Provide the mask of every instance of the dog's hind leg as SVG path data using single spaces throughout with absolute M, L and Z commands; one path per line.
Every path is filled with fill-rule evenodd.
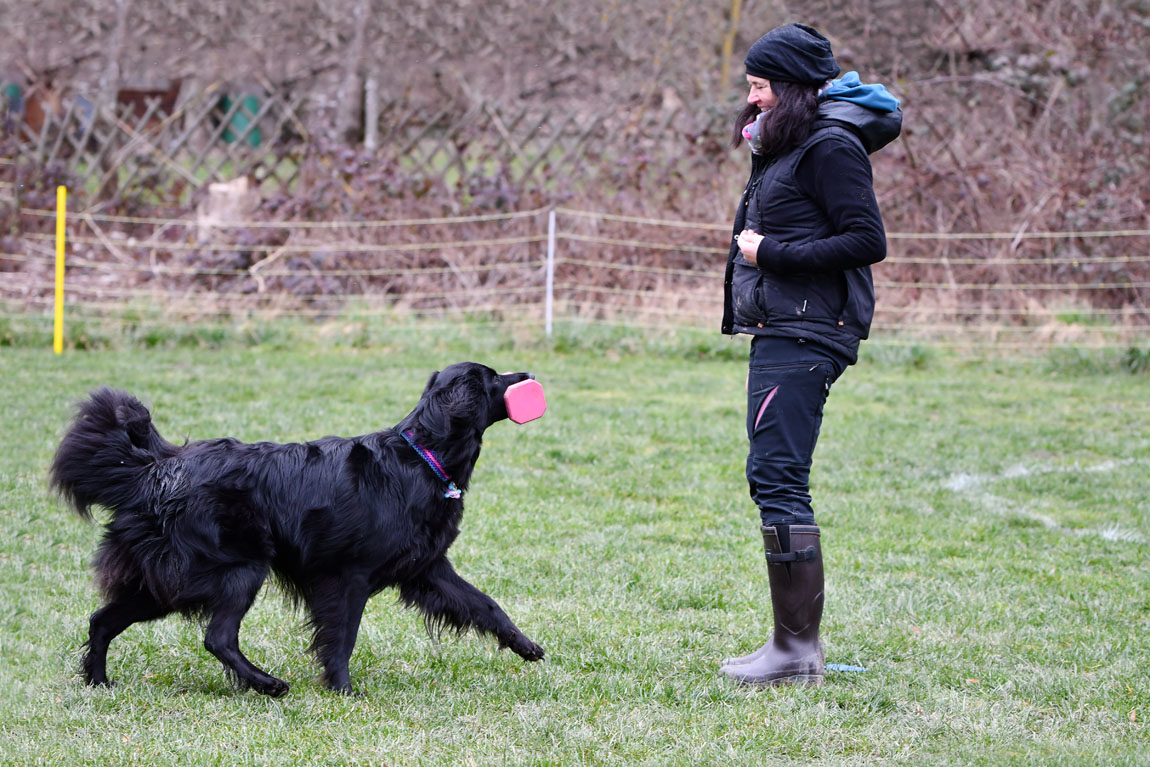
M 334 691 L 351 694 L 353 690 L 350 679 L 349 663 L 356 641 L 363 612 L 370 594 L 370 589 L 365 582 L 350 582 L 345 578 L 332 578 L 313 584 L 310 593 L 310 608 L 315 634 L 313 648 L 324 670 L 323 679 L 326 686 Z
M 204 645 L 240 682 L 263 694 L 275 697 L 284 696 L 289 690 L 288 683 L 264 672 L 248 660 L 240 650 L 238 637 L 240 624 L 253 602 L 266 576 L 266 568 L 256 569 L 238 568 L 227 573 L 221 580 L 228 585 L 210 607 L 211 615 L 205 633 Z
M 105 685 L 109 683 L 106 673 L 107 650 L 111 641 L 134 623 L 158 619 L 170 613 L 170 609 L 160 605 L 142 588 L 127 598 L 115 599 L 98 610 L 91 616 L 89 624 L 89 638 L 86 644 L 87 650 L 82 661 L 82 669 L 88 685 Z
M 521 631 L 494 600 L 458 575 L 447 559 L 442 558 L 427 569 L 419 580 L 401 584 L 400 595 L 405 604 L 417 607 L 424 612 L 429 626 L 437 623 L 451 626 L 461 631 L 471 628 L 494 635 L 498 640 L 501 647 L 507 647 L 526 660 L 535 661 L 544 658 L 544 650 Z

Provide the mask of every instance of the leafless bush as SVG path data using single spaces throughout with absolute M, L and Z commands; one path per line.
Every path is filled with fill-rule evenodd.
M 1034 286 L 1066 284 L 1061 302 L 1124 311 L 1133 322 L 1147 321 L 1145 237 L 1031 237 L 1032 233 L 1143 231 L 1150 227 L 1150 170 L 1144 136 L 1150 109 L 1150 12 L 1142 0 L 972 0 L 943 4 L 895 0 L 710 3 L 600 0 L 587 3 L 540 4 L 519 0 L 444 3 L 355 0 L 228 5 L 144 0 L 46 0 L 28 7 L 0 35 L 9 71 L 93 91 L 112 82 L 180 77 L 210 82 L 262 81 L 308 93 L 307 148 L 290 160 L 302 169 L 289 194 L 267 194 L 256 216 L 271 220 L 353 220 L 415 218 L 527 209 L 555 204 L 640 217 L 719 223 L 728 220 L 746 173 L 745 154 L 722 145 L 741 96 L 741 53 L 763 31 L 783 21 L 807 20 L 831 36 L 842 67 L 884 84 L 904 102 L 904 136 L 873 158 L 876 184 L 889 232 L 924 235 L 890 239 L 890 262 L 880 267 L 884 305 L 900 312 L 890 321 L 1029 317 L 1053 295 Z M 596 124 L 576 162 L 542 177 L 518 178 L 514 164 L 483 165 L 438 178 L 401 165 L 386 147 L 363 149 L 362 94 L 366 82 L 388 99 L 433 114 L 465 111 L 482 103 L 516 103 Z M 646 289 L 676 281 L 685 296 L 698 288 L 688 272 L 719 269 L 727 233 L 598 222 L 600 239 L 683 243 L 680 253 L 570 241 L 566 251 L 585 262 L 607 259 L 671 271 L 636 274 L 589 266 L 568 276 L 604 289 Z M 362 284 L 301 276 L 294 280 L 217 275 L 198 288 L 235 292 L 279 290 L 309 295 L 371 290 L 386 294 L 431 289 L 410 275 L 378 276 Z M 233 271 L 245 271 L 283 245 L 282 234 L 234 231 L 235 249 L 194 258 Z M 325 249 L 325 233 L 305 242 L 316 250 L 276 259 L 298 270 L 365 266 L 371 254 Z M 196 199 L 177 204 L 144 196 L 103 208 L 176 217 L 190 215 Z M 490 266 L 491 253 L 461 249 L 459 266 Z M 488 224 L 452 229 L 460 239 L 491 240 Z M 36 228 L 7 209 L 7 232 Z M 534 259 L 539 250 L 520 244 L 504 255 Z M 449 140 L 462 153 L 469 136 L 456 132 Z M 962 239 L 967 233 L 996 233 L 993 238 Z

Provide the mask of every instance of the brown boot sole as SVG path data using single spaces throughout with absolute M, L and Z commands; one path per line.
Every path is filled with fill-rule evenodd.
M 815 687 L 824 685 L 825 677 L 821 675 L 794 675 L 796 676 L 781 677 L 772 679 L 760 680 L 747 680 L 734 678 L 734 680 L 740 684 L 747 686 L 756 687 L 762 689 L 784 686 L 808 686 Z

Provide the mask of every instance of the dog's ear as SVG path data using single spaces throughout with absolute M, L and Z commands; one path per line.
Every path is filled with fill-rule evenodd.
M 487 402 L 486 389 L 481 380 L 473 375 L 459 381 L 459 385 L 453 386 L 448 393 L 445 401 L 446 407 L 452 421 L 473 422 L 479 420 L 479 416 L 485 410 Z
M 439 371 L 434 371 L 430 376 L 423 392 L 425 396 L 433 387 L 439 375 Z

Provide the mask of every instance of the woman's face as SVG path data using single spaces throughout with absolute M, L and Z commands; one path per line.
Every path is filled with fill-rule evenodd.
M 775 105 L 777 98 L 771 89 L 769 80 L 748 75 L 746 77 L 749 88 L 749 93 L 747 99 L 748 103 L 757 106 L 761 111 L 765 111 Z

